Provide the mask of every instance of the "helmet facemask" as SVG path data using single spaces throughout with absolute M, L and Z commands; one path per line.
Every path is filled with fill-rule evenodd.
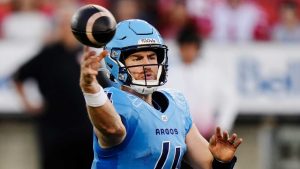
M 142 45 L 134 47 L 129 47 L 119 50 L 121 51 L 119 60 L 115 60 L 119 65 L 119 76 L 118 80 L 123 82 L 123 85 L 127 86 L 131 88 L 137 92 L 141 94 L 150 94 L 157 90 L 158 87 L 166 83 L 167 71 L 167 66 L 168 68 L 167 61 L 168 63 L 167 52 L 167 47 L 163 45 Z M 147 64 L 128 66 L 125 65 L 125 59 L 130 55 L 140 51 L 152 51 L 156 53 L 157 57 L 157 64 Z M 140 67 L 141 67 L 143 71 L 144 76 L 142 80 L 139 80 L 135 79 L 129 69 Z M 156 78 L 150 80 L 149 78 L 147 81 L 147 69 L 152 69 L 150 68 L 155 66 L 157 66 Z
M 158 86 L 165 84 L 161 82 L 160 82 L 159 78 L 160 78 L 162 73 L 162 69 L 163 65 L 159 64 L 149 64 L 145 65 L 141 65 L 127 66 L 126 68 L 128 73 L 131 80 L 130 88 L 134 89 L 137 92 L 141 94 L 150 94 L 157 90 Z M 130 72 L 130 68 L 134 68 L 135 67 L 142 67 L 143 71 L 144 77 L 142 80 L 138 80 L 134 79 L 132 74 Z M 152 80 L 152 79 L 147 80 L 147 67 L 154 67 L 154 66 L 158 67 L 157 70 L 156 78 Z
M 150 24 L 145 21 L 137 19 L 130 19 L 119 22 L 117 26 L 116 33 L 112 40 L 106 45 L 104 49 L 109 51 L 109 55 L 105 57 L 106 67 L 110 73 L 110 79 L 114 82 L 114 86 L 119 86 L 124 85 L 129 87 L 141 94 L 148 94 L 152 93 L 160 86 L 166 83 L 167 76 L 168 62 L 168 58 L 167 53 L 168 49 L 158 31 Z M 141 64 L 147 64 L 143 62 L 135 62 L 139 65 L 134 65 L 134 67 L 125 64 L 125 59 L 132 54 L 141 51 L 152 51 L 156 53 L 157 57 L 157 63 L 153 64 L 152 60 L 148 63 L 154 65 L 140 65 Z M 157 66 L 157 78 L 151 77 L 148 73 L 148 81 L 147 79 L 147 75 L 145 70 L 149 69 L 149 66 Z M 141 68 L 134 74 L 129 70 L 134 70 L 136 66 Z M 138 72 L 142 69 L 144 73 L 144 77 Z M 138 76 L 138 78 L 143 80 L 138 80 L 133 77 L 133 75 Z M 131 63 L 135 64 L 134 61 Z

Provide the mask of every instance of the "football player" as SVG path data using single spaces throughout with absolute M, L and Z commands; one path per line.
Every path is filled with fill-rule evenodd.
M 216 130 L 209 143 L 200 134 L 193 123 L 186 100 L 182 93 L 175 90 L 167 89 L 160 90 L 157 88 L 167 82 L 168 60 L 167 53 L 169 49 L 165 45 L 158 31 L 150 24 L 142 20 L 131 19 L 120 22 L 117 26 L 116 33 L 112 40 L 106 45 L 103 52 L 98 55 L 87 47 L 85 48 L 84 57 L 81 68 L 81 76 L 80 83 L 86 102 L 89 116 L 94 128 L 94 160 L 92 166 L 93 169 L 137 169 L 141 168 L 145 169 L 180 168 L 181 161 L 184 160 L 194 168 L 211 169 L 232 169 L 236 161 L 235 153 L 242 140 L 235 134 L 230 136 L 226 131 L 222 132 L 219 126 Z M 105 59 L 106 67 L 110 73 L 110 78 L 116 85 L 103 89 L 96 80 L 96 76 L 100 67 L 100 63 L 103 58 Z

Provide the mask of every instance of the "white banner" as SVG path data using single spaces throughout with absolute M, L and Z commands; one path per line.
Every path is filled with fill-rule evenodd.
M 207 43 L 204 47 L 203 56 L 213 60 L 215 62 L 216 68 L 220 68 L 228 81 L 234 84 L 239 102 L 239 111 L 246 113 L 283 114 L 300 114 L 300 48 L 296 45 L 268 44 L 254 44 L 236 45 L 232 44 L 228 45 L 222 44 Z M 15 112 L 22 111 L 22 105 L 18 96 L 9 78 L 12 72 L 16 70 L 19 66 L 31 57 L 34 53 L 38 51 L 39 46 L 35 44 L 24 46 L 19 46 L 14 43 L 0 43 L 1 54 L 0 61 L 0 112 Z
M 214 60 L 217 67 L 220 67 L 228 78 L 236 87 L 239 103 L 239 110 L 243 112 L 261 113 L 280 114 L 289 114 L 300 113 L 300 51 L 298 45 L 266 44 L 228 45 L 206 44 L 205 49 L 204 56 Z
M 23 110 L 23 106 L 20 98 L 18 94 L 15 89 L 15 86 L 10 76 L 23 64 L 28 60 L 34 56 L 40 49 L 42 43 L 29 41 L 25 43 L 22 40 L 21 42 L 17 41 L 0 41 L 0 52 L 1 50 L 0 58 L 0 113 L 21 113 Z M 34 99 L 37 94 L 36 90 L 36 86 L 34 86 L 29 83 L 25 86 L 30 89 L 28 90 L 29 98 Z

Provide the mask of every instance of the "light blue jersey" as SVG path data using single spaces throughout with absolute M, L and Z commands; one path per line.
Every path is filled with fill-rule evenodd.
M 186 149 L 185 138 L 192 125 L 192 121 L 186 101 L 182 94 L 174 90 L 170 90 L 164 89 L 159 91 L 168 99 L 169 104 L 167 108 L 163 113 L 157 110 L 138 97 L 113 87 L 105 89 L 117 112 L 119 113 L 126 128 L 127 134 L 125 140 L 120 145 L 106 149 L 102 149 L 98 144 L 97 138 L 94 134 L 94 160 L 92 165 L 92 169 L 171 169 L 180 168 L 180 164 Z

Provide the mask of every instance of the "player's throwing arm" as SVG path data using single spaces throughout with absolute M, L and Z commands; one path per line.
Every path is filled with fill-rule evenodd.
M 97 56 L 95 51 L 90 51 L 88 47 L 85 47 L 83 59 L 81 66 L 80 85 L 83 91 L 84 96 L 88 109 L 89 116 L 93 124 L 94 128 L 96 134 L 99 139 L 99 144 L 103 147 L 110 147 L 119 144 L 125 138 L 126 132 L 125 128 L 121 121 L 120 116 L 116 112 L 113 106 L 107 98 L 107 96 L 103 89 L 99 84 L 96 78 L 100 64 L 101 60 L 107 55 L 107 51 L 103 51 Z

